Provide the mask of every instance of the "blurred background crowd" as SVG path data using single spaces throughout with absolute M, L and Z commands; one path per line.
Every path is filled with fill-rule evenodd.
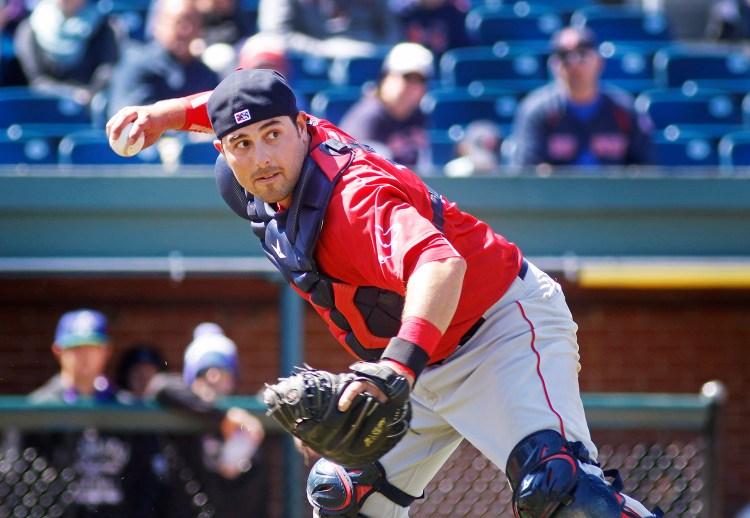
M 118 108 L 212 89 L 225 74 L 238 66 L 274 68 L 286 75 L 299 96 L 299 108 L 337 124 L 386 155 L 424 175 L 515 175 L 527 170 L 544 176 L 573 165 L 577 173 L 600 173 L 602 166 L 700 166 L 735 175 L 737 167 L 750 164 L 750 98 L 750 56 L 744 42 L 750 33 L 750 3 L 746 0 L 675 2 L 668 0 L 325 0 L 1 0 L 0 5 L 0 163 L 81 164 L 126 163 L 103 147 L 103 125 Z M 212 163 L 217 153 L 204 140 L 177 134 L 128 162 L 162 164 L 174 170 L 181 165 Z

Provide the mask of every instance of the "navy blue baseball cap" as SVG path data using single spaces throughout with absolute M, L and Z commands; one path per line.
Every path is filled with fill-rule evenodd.
M 90 345 L 105 346 L 109 345 L 110 341 L 107 331 L 107 319 L 103 314 L 97 311 L 88 309 L 80 309 L 63 314 L 59 322 L 56 331 L 54 345 L 60 349 L 64 349 L 81 346 Z
M 296 96 L 284 76 L 274 70 L 266 69 L 238 69 L 229 74 L 216 88 L 209 98 L 207 105 L 208 114 L 214 131 L 218 139 L 242 127 L 275 117 L 290 115 L 295 115 L 299 112 L 296 102 Z

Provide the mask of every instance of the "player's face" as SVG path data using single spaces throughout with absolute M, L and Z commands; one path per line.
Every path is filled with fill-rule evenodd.
M 222 149 L 228 163 L 240 185 L 254 196 L 267 203 L 277 203 L 284 207 L 288 206 L 295 186 L 299 178 L 303 162 L 307 154 L 309 141 L 309 136 L 306 130 L 306 114 L 300 112 L 294 121 L 288 115 L 266 120 L 243 127 L 229 134 L 222 139 Z

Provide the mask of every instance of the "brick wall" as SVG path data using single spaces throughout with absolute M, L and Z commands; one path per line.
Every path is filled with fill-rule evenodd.
M 717 378 L 728 386 L 729 398 L 722 427 L 724 431 L 722 454 L 725 516 L 729 517 L 750 498 L 746 488 L 750 487 L 750 396 L 750 291 L 684 292 L 592 291 L 565 285 L 568 300 L 578 324 L 582 358 L 581 385 L 582 391 L 682 392 L 697 393 L 704 382 Z M 179 284 L 162 278 L 90 278 L 0 279 L 0 395 L 28 393 L 56 372 L 57 365 L 49 349 L 58 318 L 64 311 L 87 306 L 103 311 L 110 319 L 111 334 L 119 351 L 133 342 L 148 341 L 160 346 L 171 368 L 181 369 L 183 348 L 189 343 L 194 326 L 205 320 L 218 322 L 239 347 L 242 370 L 240 393 L 253 393 L 278 374 L 278 288 L 273 283 L 237 277 L 221 278 L 188 278 Z M 305 314 L 306 361 L 317 368 L 343 371 L 351 360 L 330 336 L 323 322 L 310 310 Z M 116 351 L 113 364 L 119 359 Z

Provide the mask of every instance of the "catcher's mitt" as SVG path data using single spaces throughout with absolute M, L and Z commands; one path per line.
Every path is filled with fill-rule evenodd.
M 374 363 L 358 362 L 351 366 L 353 373 L 337 374 L 316 370 L 309 367 L 296 368 L 290 377 L 281 379 L 275 385 L 266 385 L 264 400 L 269 409 L 268 414 L 274 417 L 282 426 L 318 454 L 345 467 L 357 467 L 376 460 L 390 450 L 407 433 L 411 416 L 411 408 L 408 400 L 409 388 L 407 380 L 388 367 Z M 380 403 L 375 397 L 365 393 L 359 394 L 345 412 L 338 411 L 337 405 L 342 392 L 353 380 L 367 380 L 378 386 L 388 398 L 388 404 Z

